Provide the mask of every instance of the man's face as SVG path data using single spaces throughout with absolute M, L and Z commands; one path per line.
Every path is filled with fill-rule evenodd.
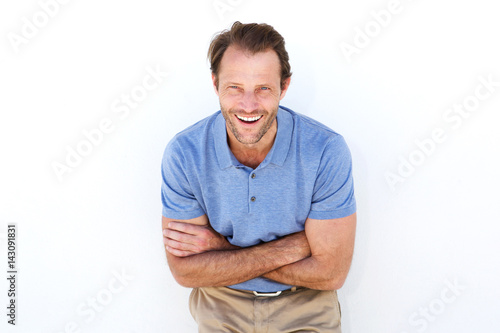
M 219 97 L 222 113 L 226 121 L 230 142 L 234 139 L 246 146 L 253 147 L 264 137 L 273 141 L 276 133 L 276 118 L 280 101 L 285 95 L 290 79 L 286 81 L 283 90 L 280 83 L 280 64 L 278 56 L 274 50 L 269 50 L 252 55 L 238 48 L 230 46 L 225 52 L 221 61 L 219 72 L 219 83 L 217 88 L 214 75 L 212 75 L 215 89 Z

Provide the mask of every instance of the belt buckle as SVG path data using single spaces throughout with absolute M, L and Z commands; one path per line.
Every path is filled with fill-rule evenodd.
M 283 291 L 279 291 L 271 293 L 261 293 L 254 291 L 253 290 L 254 295 L 260 297 L 274 297 L 279 296 L 282 292 Z

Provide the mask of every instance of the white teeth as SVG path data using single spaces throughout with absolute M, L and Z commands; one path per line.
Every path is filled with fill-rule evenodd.
M 262 115 L 255 117 L 244 117 L 236 115 L 238 119 L 241 119 L 239 120 L 250 122 L 258 120 L 262 117 Z

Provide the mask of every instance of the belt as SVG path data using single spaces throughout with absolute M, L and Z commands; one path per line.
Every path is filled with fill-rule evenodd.
M 279 296 L 282 292 L 283 291 L 279 291 L 272 293 L 262 293 L 255 291 L 253 291 L 253 293 L 255 296 L 262 297 L 274 297 Z
M 295 291 L 301 289 L 305 289 L 302 287 L 297 287 L 295 286 L 291 288 L 286 290 L 273 292 L 263 292 L 251 291 L 247 290 L 235 289 L 241 291 L 241 292 L 252 293 L 257 297 L 276 297 L 282 294 L 282 293 L 295 292 Z

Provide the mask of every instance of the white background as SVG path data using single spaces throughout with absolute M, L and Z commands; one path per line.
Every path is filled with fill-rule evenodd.
M 461 123 L 444 118 L 450 108 L 473 97 L 482 77 L 500 83 L 499 11 L 492 0 L 457 1 L 401 0 L 397 12 L 378 31 L 373 14 L 387 8 L 391 1 L 276 1 L 220 0 L 229 7 L 217 10 L 213 1 L 67 1 L 45 22 L 39 1 L 2 1 L 0 8 L 0 113 L 0 238 L 1 254 L 0 313 L 2 332 L 56 333 L 65 332 L 197 332 L 187 306 L 188 290 L 177 285 L 170 274 L 164 256 L 161 232 L 160 166 L 163 149 L 175 133 L 218 110 L 218 101 L 212 89 L 206 53 L 212 34 L 229 27 L 233 21 L 270 23 L 285 37 L 293 71 L 292 85 L 282 104 L 325 123 L 345 137 L 352 151 L 358 210 L 358 227 L 354 261 L 346 285 L 339 291 L 344 333 L 480 332 L 485 333 L 500 331 L 499 191 L 500 86 L 496 86 Z M 17 326 L 7 325 L 6 232 L 8 223 L 18 224 Z M 58 179 L 53 163 L 66 164 L 67 153 L 86 140 L 83 132 L 97 128 L 103 119 L 109 119 L 114 126 L 81 161 Z M 113 103 L 139 86 L 148 74 L 146 68 L 159 68 L 169 75 L 124 117 L 113 111 Z M 428 148 L 425 156 L 415 142 L 428 140 L 439 127 L 447 139 Z M 40 27 L 20 44 L 12 43 L 12 36 L 30 32 L 25 25 L 35 19 Z M 340 50 L 344 42 L 355 47 L 357 41 L 357 53 L 347 56 Z M 365 46 L 358 32 L 367 27 L 372 29 Z M 392 187 L 385 177 L 389 175 L 401 177 Z M 413 170 L 401 165 L 410 159 L 417 164 Z M 114 277 L 125 274 L 124 283 Z

